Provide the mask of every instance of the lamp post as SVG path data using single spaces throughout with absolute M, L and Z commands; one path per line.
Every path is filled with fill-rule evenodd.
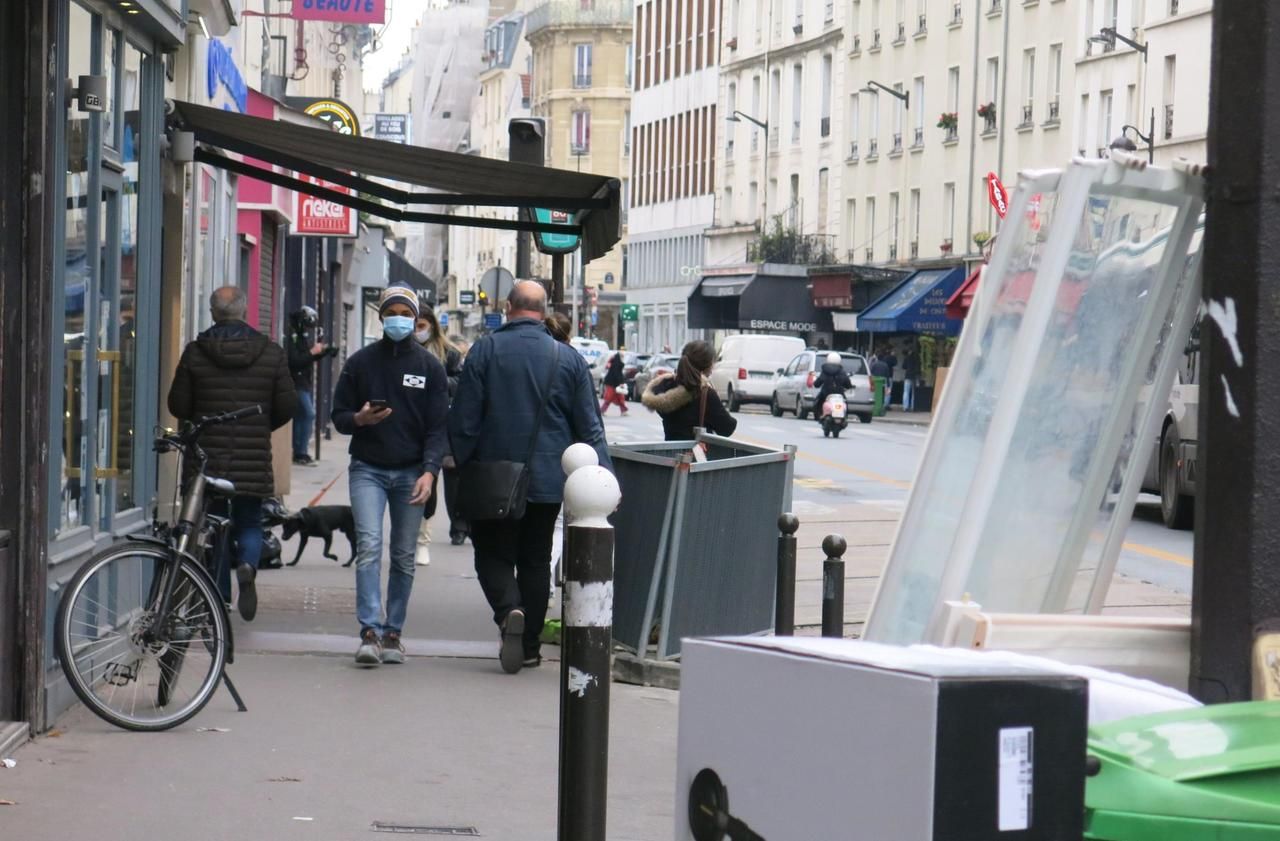
M 885 92 L 901 101 L 905 111 L 910 109 L 910 92 L 897 89 L 869 79 L 860 91 L 870 93 L 876 93 L 877 89 Z M 901 259 L 894 256 L 899 246 L 898 238 L 900 229 L 899 217 L 896 213 L 893 221 L 891 249 L 891 259 Z M 903 160 L 902 168 L 902 179 L 899 196 L 906 194 L 907 178 L 907 160 Z M 899 199 L 898 214 L 904 213 L 905 204 Z M 897 136 L 901 139 L 901 131 Z
M 766 236 L 767 230 L 767 204 L 769 125 L 767 120 L 762 120 L 735 109 L 730 116 L 726 117 L 726 121 L 735 123 L 745 120 L 760 128 L 763 132 L 764 136 L 761 146 L 762 171 L 761 196 L 760 237 Z
M 905 108 L 909 109 L 910 91 L 900 91 L 891 87 L 875 81 L 868 81 L 866 85 L 861 90 L 864 92 L 875 93 L 877 88 L 897 98 L 903 102 Z
M 1152 108 L 1150 118 L 1149 133 L 1145 135 L 1135 126 L 1126 124 L 1122 128 L 1122 134 L 1112 141 L 1109 148 L 1122 150 L 1128 152 L 1135 152 L 1137 148 L 1136 144 L 1127 136 L 1126 132 L 1132 131 L 1137 138 L 1148 145 L 1148 157 L 1149 163 L 1154 163 L 1155 112 Z

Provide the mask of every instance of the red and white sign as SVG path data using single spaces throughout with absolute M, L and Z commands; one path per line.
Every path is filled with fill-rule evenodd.
M 1003 220 L 1007 215 L 1009 198 L 1007 191 L 995 173 L 990 171 L 987 176 L 989 200 L 996 211 L 999 218 Z
M 358 213 L 354 209 L 322 197 L 317 197 L 294 191 L 294 224 L 291 233 L 300 235 L 354 237 L 358 232 Z M 299 179 L 341 193 L 350 194 L 351 190 L 343 186 L 300 173 Z
M 293 0 L 291 16 L 297 20 L 331 21 L 349 24 L 384 24 L 386 15 L 386 0 Z

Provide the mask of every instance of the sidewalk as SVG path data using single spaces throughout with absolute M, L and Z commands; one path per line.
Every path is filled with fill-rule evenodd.
M 889 408 L 885 415 L 873 419 L 873 423 L 887 423 L 929 427 L 932 422 L 933 416 L 932 412 L 906 412 L 899 408 Z

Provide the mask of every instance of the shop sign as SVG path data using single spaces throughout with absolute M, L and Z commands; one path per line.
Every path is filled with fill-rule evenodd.
M 358 214 L 354 209 L 330 200 L 294 191 L 294 223 L 292 233 L 300 235 L 350 237 L 356 236 L 358 231 Z M 340 193 L 350 194 L 350 188 L 304 174 L 299 174 L 300 179 Z
M 206 60 L 206 90 L 208 98 L 212 102 L 216 100 L 219 88 L 225 88 L 239 112 L 244 113 L 247 107 L 248 95 L 248 88 L 241 75 L 230 49 L 218 40 L 209 40 Z
M 471 306 L 475 304 L 475 296 L 476 294 L 474 290 L 458 290 L 458 301 L 460 306 Z
M 386 15 L 386 0 L 293 0 L 291 16 L 297 20 L 331 21 L 348 24 L 384 24 Z
M 633 322 L 638 321 L 638 304 L 622 304 L 620 308 L 620 317 L 622 322 Z
M 341 134 L 352 136 L 361 136 L 360 122 L 352 109 L 344 103 L 336 99 L 326 98 L 287 97 L 285 103 L 291 107 L 300 109 L 305 113 L 324 121 Z
M 1003 220 L 1007 215 L 1009 198 L 1007 190 L 994 172 L 989 172 L 987 176 L 989 199 L 999 218 Z
M 812 332 L 817 330 L 817 323 L 799 321 L 752 319 L 744 325 L 744 329 L 771 331 L 804 332 Z
M 373 115 L 373 134 L 376 139 L 397 143 L 404 144 L 409 143 L 409 131 L 410 119 L 408 114 L 398 114 L 381 113 Z

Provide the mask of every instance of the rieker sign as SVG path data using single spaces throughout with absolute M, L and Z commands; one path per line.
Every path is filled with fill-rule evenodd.
M 350 237 L 356 236 L 358 231 L 358 213 L 353 209 L 327 199 L 294 192 L 294 225 L 291 233 L 299 235 Z M 350 194 L 350 190 L 343 186 L 304 174 L 300 174 L 300 179 L 337 192 Z

